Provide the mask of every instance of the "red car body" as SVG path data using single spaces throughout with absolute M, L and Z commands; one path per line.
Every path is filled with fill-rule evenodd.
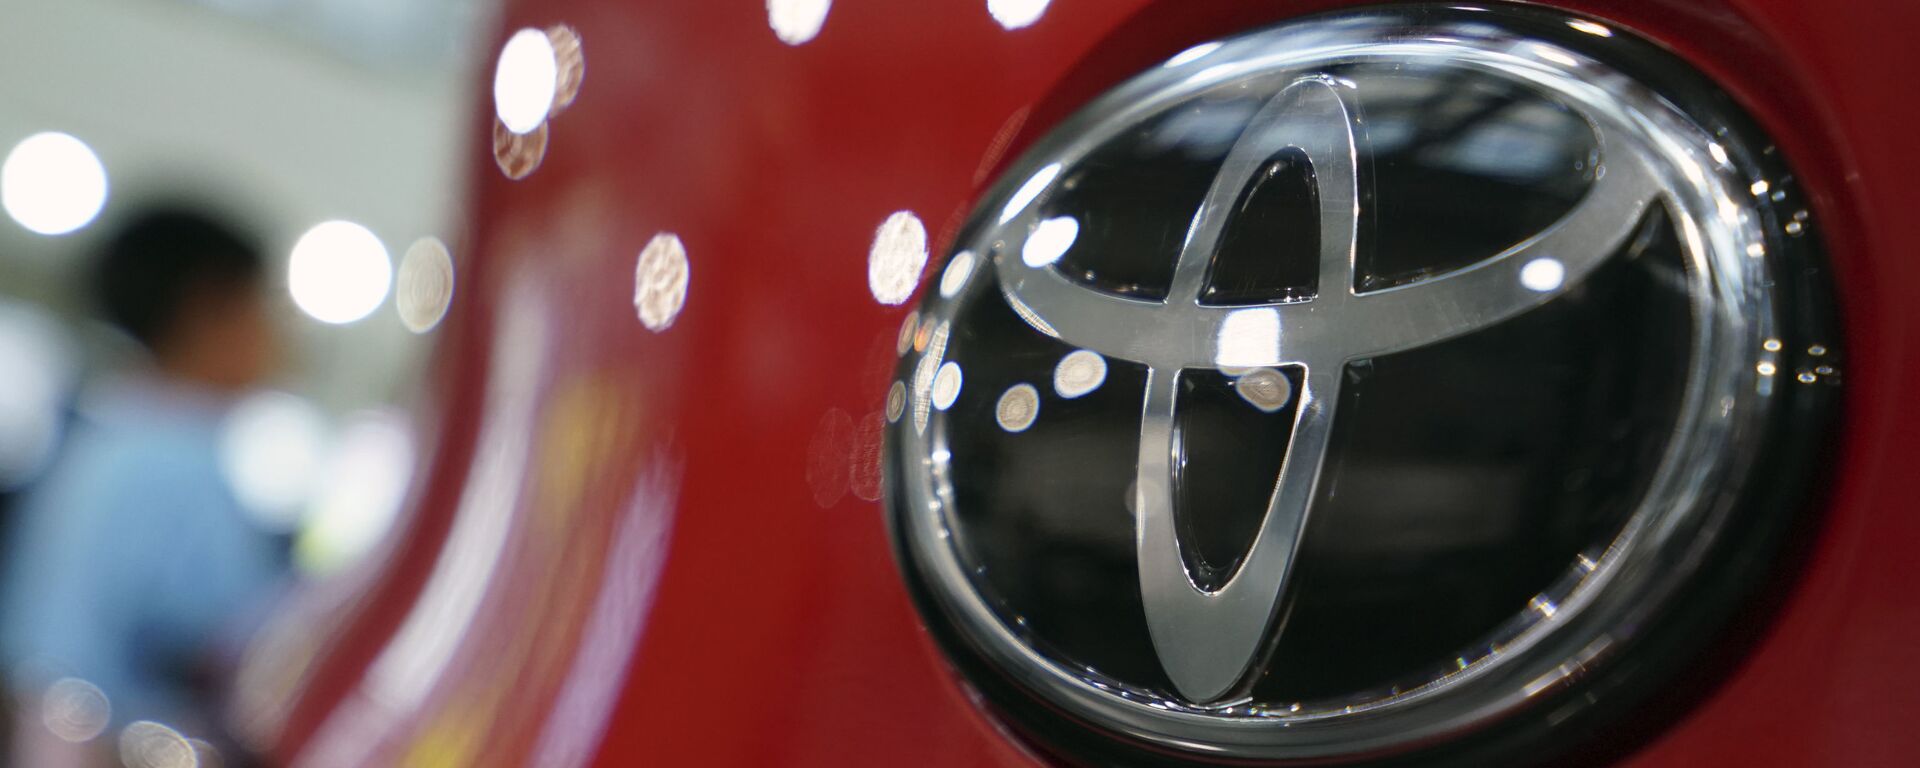
M 1031 27 L 1003 29 L 981 0 L 835 3 L 816 39 L 789 46 L 772 33 L 760 2 L 525 0 L 508 4 L 498 33 L 566 24 L 580 34 L 587 68 L 577 101 L 551 119 L 544 160 L 522 180 L 509 179 L 482 150 L 471 159 L 468 229 L 456 244 L 459 286 L 428 387 L 429 460 L 410 515 L 384 553 L 286 618 L 262 655 L 279 674 L 252 693 L 254 733 L 276 759 L 295 764 L 966 766 L 1044 764 L 974 699 L 922 629 L 894 561 L 880 503 L 878 427 L 903 308 L 876 303 L 866 283 L 875 227 L 897 210 L 919 215 L 937 258 L 1000 165 L 1094 94 L 1196 43 L 1346 4 L 1321 0 L 1054 0 Z M 1779 143 L 1807 190 L 1835 277 L 1845 337 L 1845 410 L 1801 558 L 1710 673 L 1674 684 L 1690 705 L 1679 718 L 1640 729 L 1631 749 L 1605 752 L 1629 765 L 1912 765 L 1920 761 L 1920 598 L 1920 505 L 1912 486 L 1920 460 L 1920 413 L 1907 393 L 1920 375 L 1920 257 L 1920 156 L 1910 151 L 1920 64 L 1910 40 L 1920 9 L 1896 0 L 1580 0 L 1555 4 L 1662 43 L 1723 86 Z M 683 313 L 662 332 L 637 322 L 629 291 L 637 253 L 660 232 L 679 235 L 692 276 Z M 381 664 L 412 666 L 400 698 Z M 473 121 L 477 147 L 491 143 L 491 109 Z M 489 516 L 485 532 L 461 533 L 462 517 Z

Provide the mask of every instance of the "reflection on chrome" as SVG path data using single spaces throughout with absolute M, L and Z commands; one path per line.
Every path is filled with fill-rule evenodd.
M 112 708 L 108 697 L 101 689 L 89 682 L 76 678 L 65 678 L 51 684 L 41 698 L 41 720 L 44 726 L 59 739 L 71 743 L 85 743 L 99 737 L 110 725 Z
M 1241 398 L 1263 412 L 1274 413 L 1286 407 L 1293 397 L 1293 388 L 1290 380 L 1279 370 L 1272 368 L 1258 368 L 1234 380 L 1234 389 Z
M 437 326 L 449 308 L 454 288 L 454 267 L 447 246 L 437 238 L 423 238 L 412 245 L 403 256 L 398 273 L 396 292 L 396 307 L 404 326 L 413 333 L 423 334 Z
M 1524 265 L 1520 273 L 1520 280 L 1523 286 L 1530 290 L 1538 292 L 1550 292 L 1558 290 L 1564 283 L 1566 274 L 1565 265 L 1558 260 L 1550 257 L 1540 257 L 1530 261 Z
M 1004 392 L 997 403 L 995 412 L 997 424 L 1004 430 L 1011 433 L 1023 432 L 1035 422 L 1039 413 L 1040 401 L 1037 389 L 1029 384 L 1021 383 L 1011 387 Z
M 378 237 L 364 226 L 353 222 L 336 220 L 317 225 L 302 236 L 293 248 L 288 267 L 289 289 L 296 305 L 314 319 L 336 325 L 356 322 L 371 314 L 384 301 L 391 286 L 392 268 L 387 250 Z
M 1106 359 L 1097 352 L 1083 349 L 1066 354 L 1055 367 L 1053 382 L 1054 389 L 1061 397 L 1069 399 L 1079 398 L 1096 390 L 1104 383 L 1108 370 Z
M 1035 172 L 1014 194 L 1003 208 L 1000 217 L 1000 223 L 1005 224 L 1023 212 L 1040 194 L 1046 190 L 1057 177 L 1063 166 L 1059 163 L 1052 163 Z
M 908 211 L 899 211 L 889 216 L 877 230 L 869 254 L 868 279 L 870 290 L 877 301 L 885 305 L 897 305 L 905 302 L 913 293 L 928 259 L 927 231 L 918 216 Z
M 987 4 L 989 12 L 998 23 L 1006 29 L 1013 30 L 1027 27 L 1038 21 L 1046 11 L 1050 0 L 988 0 Z
M 63 235 L 82 229 L 96 218 L 104 206 L 108 195 L 108 179 L 104 166 L 91 148 L 79 139 L 65 133 L 45 132 L 28 137 L 13 148 L 0 168 L 0 204 L 19 225 L 34 233 L 44 235 Z
M 1022 261 L 1030 267 L 1043 267 L 1057 262 L 1072 246 L 1079 234 L 1079 222 L 1069 215 L 1047 219 L 1039 223 L 1028 237 L 1022 249 Z
M 1614 34 L 1609 27 L 1592 21 L 1576 19 L 1568 21 L 1567 25 L 1574 30 L 1601 37 L 1610 37 Z
M 935 375 L 944 356 L 950 330 L 948 322 L 942 322 L 929 334 L 923 357 L 916 363 L 912 384 L 913 423 L 917 433 L 924 433 L 931 411 L 931 394 L 935 381 Z M 928 324 L 922 323 L 923 334 Z
M 532 174 L 543 162 L 551 132 L 544 122 L 533 131 L 523 135 L 514 133 L 496 119 L 493 132 L 493 149 L 496 163 L 506 177 L 512 180 L 520 180 Z
M 935 377 L 931 391 L 932 403 L 935 408 L 942 411 L 948 410 L 958 398 L 963 384 L 962 370 L 956 362 L 950 361 L 942 365 Z
M 546 34 L 555 53 L 556 67 L 556 84 L 549 116 L 557 116 L 573 104 L 584 81 L 585 61 L 581 38 L 573 27 L 564 24 L 548 27 Z
M 1277 358 L 1280 342 L 1280 319 L 1277 311 L 1272 308 L 1257 308 L 1232 311 L 1222 320 L 1216 339 L 1215 365 L 1223 367 L 1253 367 L 1271 364 Z
M 943 273 L 939 288 L 940 295 L 945 298 L 951 298 L 956 295 L 964 288 L 976 265 L 978 259 L 972 251 L 962 251 L 954 256 Z
M 782 42 L 796 46 L 809 42 L 819 34 L 830 11 L 832 0 L 767 0 L 768 25 Z
M 553 40 L 542 30 L 528 28 L 517 31 L 504 46 L 497 62 L 493 87 L 496 114 L 501 123 L 516 134 L 527 134 L 542 125 L 551 114 L 559 88 L 560 67 Z
M 684 307 L 690 278 L 690 270 L 686 249 L 678 236 L 671 233 L 657 234 L 643 249 L 637 260 L 635 272 L 634 304 L 638 317 L 646 328 L 655 332 L 661 332 L 671 327 Z
M 299 526 L 301 513 L 314 492 L 328 446 L 328 424 L 319 408 L 306 400 L 285 392 L 267 391 L 248 396 L 230 411 L 223 422 L 219 457 L 222 470 L 236 498 L 256 522 L 269 530 L 287 534 Z

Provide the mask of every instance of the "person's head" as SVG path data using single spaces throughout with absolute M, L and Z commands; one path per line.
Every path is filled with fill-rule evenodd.
M 181 209 L 155 209 L 133 217 L 107 241 L 95 264 L 92 285 L 95 300 L 104 317 L 146 347 L 165 376 L 222 390 L 238 390 L 253 385 L 270 372 L 276 348 L 263 287 L 264 264 L 259 247 L 244 234 L 209 216 Z

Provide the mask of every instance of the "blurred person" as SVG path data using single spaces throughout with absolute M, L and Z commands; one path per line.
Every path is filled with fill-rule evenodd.
M 124 726 L 141 720 L 166 724 L 184 735 L 213 735 L 217 730 L 203 686 L 212 648 L 229 626 L 265 600 L 280 577 L 278 540 L 254 527 L 218 466 L 220 428 L 230 402 L 267 376 L 276 355 L 259 247 L 216 220 L 185 211 L 159 210 L 135 218 L 105 244 L 94 266 L 89 288 L 103 316 L 138 342 L 146 354 L 137 363 L 92 387 L 81 400 L 69 439 L 43 480 L 20 500 L 0 581 L 0 651 L 21 706 L 15 764 L 52 765 L 61 742 L 92 743 L 86 752 L 110 754 Z

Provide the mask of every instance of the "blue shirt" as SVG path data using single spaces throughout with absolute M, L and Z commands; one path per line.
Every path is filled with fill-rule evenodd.
M 115 726 L 140 719 L 174 723 L 196 719 L 193 703 L 179 681 L 183 667 L 203 656 L 222 627 L 264 595 L 279 576 L 273 541 L 248 521 L 219 468 L 219 438 L 224 402 L 200 393 L 149 380 L 120 384 L 83 409 L 63 455 L 16 512 L 0 596 L 0 650 L 18 685 L 41 686 L 63 677 L 78 677 L 100 687 L 109 697 Z

